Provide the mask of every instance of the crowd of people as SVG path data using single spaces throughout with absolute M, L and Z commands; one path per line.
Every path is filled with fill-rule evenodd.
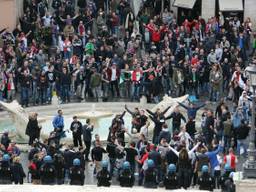
M 94 126 L 89 119 L 83 125 L 75 115 L 71 124 L 65 125 L 62 109 L 58 111 L 52 122 L 53 129 L 48 138 L 42 142 L 40 138 L 40 128 L 37 118 L 37 113 L 31 113 L 27 126 L 26 133 L 29 137 L 29 144 L 31 148 L 28 154 L 28 182 L 35 184 L 44 184 L 48 185 L 57 184 L 84 185 L 86 177 L 96 177 L 98 186 L 108 187 L 118 182 L 123 187 L 142 186 L 149 188 L 165 187 L 167 189 L 174 189 L 194 187 L 199 186 L 199 189 L 212 191 L 216 188 L 220 188 L 224 191 L 235 191 L 233 177 L 240 154 L 246 156 L 246 144 L 245 140 L 248 135 L 249 127 L 243 122 L 238 126 L 236 119 L 231 117 L 223 101 L 216 109 L 216 114 L 222 114 L 220 118 L 214 118 L 212 110 L 205 108 L 202 114 L 201 128 L 196 130 L 195 123 L 196 111 L 205 105 L 197 106 L 191 103 L 188 107 L 184 103 L 179 103 L 180 107 L 185 107 L 188 112 L 189 118 L 185 117 L 177 106 L 169 116 L 164 115 L 171 108 L 167 106 L 164 111 L 159 110 L 153 111 L 136 108 L 132 112 L 126 105 L 123 113 L 116 115 L 110 124 L 107 142 L 102 141 L 97 133 L 92 139 Z M 26 176 L 20 162 L 20 150 L 10 138 L 6 131 L 1 138 L 0 184 L 23 184 L 23 180 Z M 132 114 L 132 133 L 128 132 L 124 119 L 126 112 Z M 72 131 L 73 144 L 64 144 L 60 141 L 65 137 L 66 131 Z M 152 134 L 148 127 L 152 122 L 154 125 Z M 90 172 L 90 166 L 94 166 L 93 175 L 89 176 Z M 168 120 L 172 118 L 171 125 Z M 64 130 L 65 126 L 71 126 Z M 245 151 L 241 153 L 241 147 Z M 243 133 L 245 138 L 241 138 Z M 237 148 L 237 153 L 233 151 Z
M 62 103 L 85 100 L 104 101 L 122 98 L 137 101 L 143 94 L 149 102 L 158 102 L 165 93 L 171 96 L 179 96 L 187 93 L 213 101 L 219 101 L 221 97 L 225 96 L 237 103 L 242 90 L 247 90 L 246 79 L 243 74 L 243 69 L 247 65 L 249 56 L 254 54 L 255 46 L 255 36 L 252 32 L 252 24 L 249 17 L 242 23 L 237 17 L 231 18 L 224 18 L 221 12 L 218 16 L 206 19 L 199 17 L 191 21 L 185 17 L 178 23 L 173 12 L 168 10 L 167 4 L 162 14 L 157 7 L 160 1 L 156 1 L 155 10 L 149 0 L 145 2 L 139 13 L 135 16 L 128 0 L 121 0 L 119 4 L 115 0 L 109 1 L 80 0 L 76 6 L 72 0 L 53 0 L 51 6 L 44 0 L 24 1 L 24 15 L 13 32 L 7 28 L 1 30 L 0 47 L 0 99 L 8 101 L 18 99 L 22 106 L 45 104 L 51 103 L 54 91 Z M 253 48 L 252 52 L 247 52 Z
M 12 32 L 7 28 L 0 31 L 0 99 L 9 102 L 17 98 L 22 106 L 51 104 L 54 92 L 62 103 L 86 100 L 101 101 L 105 102 L 122 98 L 137 102 L 144 95 L 148 102 L 158 103 L 165 94 L 175 97 L 190 94 L 189 103 L 180 103 L 169 116 L 164 116 L 171 106 L 167 107 L 165 111 L 153 111 L 136 108 L 132 110 L 125 106 L 125 111 L 114 118 L 110 124 L 109 134 L 106 147 L 97 135 L 92 139 L 93 126 L 88 119 L 84 126 L 75 116 L 69 130 L 73 133 L 73 145 L 63 146 L 60 141 L 65 135 L 63 115 L 61 109 L 53 121 L 53 131 L 45 142 L 40 141 L 40 127 L 37 121 L 37 113 L 30 116 L 26 132 L 29 137 L 29 144 L 32 148 L 29 154 L 29 180 L 35 184 L 63 184 L 68 178 L 71 184 L 84 184 L 86 164 L 90 158 L 93 162 L 99 185 L 109 186 L 116 174 L 121 186 L 132 186 L 136 180 L 133 173 L 138 172 L 138 184 L 147 187 L 156 187 L 163 184 L 166 188 L 186 188 L 199 184 L 200 189 L 212 190 L 220 187 L 224 190 L 233 190 L 232 176 L 235 171 L 238 157 L 247 155 L 247 138 L 250 128 L 252 108 L 251 103 L 251 91 L 244 70 L 248 63 L 255 62 L 256 35 L 252 31 L 252 23 L 249 17 L 242 22 L 238 17 L 225 18 L 221 13 L 207 20 L 199 16 L 193 20 L 184 16 L 178 20 L 165 3 L 163 13 L 161 9 L 161 1 L 145 1 L 139 13 L 135 15 L 127 0 L 122 0 L 118 3 L 114 0 L 78 0 L 77 5 L 71 0 L 53 0 L 50 5 L 44 0 L 24 1 L 24 14 L 16 28 Z M 2 166 L 7 168 L 0 170 L 0 182 L 9 183 L 13 181 L 22 183 L 25 175 L 19 162 L 19 150 L 6 131 L 1 138 Z M 132 116 L 132 133 L 127 130 L 123 118 L 126 112 Z M 126 146 L 125 134 L 129 135 L 137 133 L 138 139 L 132 141 Z M 200 127 L 196 127 L 196 116 L 199 109 L 203 110 Z M 217 108 L 208 107 L 208 102 L 201 104 L 198 100 L 213 101 Z M 183 115 L 179 108 L 186 110 L 188 115 Z M 153 135 L 148 129 L 153 123 Z M 109 157 L 105 160 L 104 153 Z M 231 109 L 229 103 L 233 103 Z

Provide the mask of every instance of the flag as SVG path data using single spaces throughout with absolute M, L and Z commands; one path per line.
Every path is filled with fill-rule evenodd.
M 140 10 L 142 5 L 143 5 L 143 0 L 131 0 L 130 3 L 131 9 L 132 9 L 135 16 L 135 18 L 136 18 Z
M 125 78 L 125 76 L 123 72 L 122 72 L 120 76 L 119 84 L 122 84 L 124 82 Z

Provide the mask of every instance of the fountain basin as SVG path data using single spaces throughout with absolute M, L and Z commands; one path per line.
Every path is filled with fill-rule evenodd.
M 102 117 L 97 119 L 97 125 L 95 124 L 94 129 L 92 133 L 94 135 L 98 133 L 101 139 L 102 140 L 107 140 L 108 135 L 110 126 L 113 118 L 114 118 L 115 114 L 112 114 L 109 116 Z M 53 116 L 47 116 L 49 117 L 44 117 L 39 120 L 41 127 L 42 125 L 41 133 L 41 137 L 43 138 L 47 138 L 53 129 L 52 122 Z M 16 131 L 16 129 L 15 125 L 11 119 L 9 118 L 10 119 L 1 120 L 0 123 L 0 133 L 4 131 L 4 130 L 8 130 L 10 133 L 10 135 L 14 135 Z M 73 120 L 72 116 L 69 115 L 65 116 L 64 114 L 64 125 L 65 125 L 64 129 L 70 129 L 70 126 Z M 124 118 L 125 125 L 129 132 L 131 132 L 131 122 L 132 118 L 130 115 L 126 114 Z M 72 132 L 70 131 L 66 133 L 67 137 L 63 139 L 67 142 L 72 142 Z M 84 125 L 86 122 L 86 118 L 79 118 L 79 121 Z M 19 141 L 17 142 L 25 142 L 26 140 L 27 139 L 20 138 L 16 138 L 14 139 Z

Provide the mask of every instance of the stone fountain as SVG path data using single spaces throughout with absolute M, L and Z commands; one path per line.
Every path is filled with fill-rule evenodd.
M 120 106 L 120 113 L 123 109 L 124 103 L 114 103 L 102 104 L 97 102 L 97 106 L 105 109 L 101 111 L 94 109 L 96 108 L 96 104 L 93 103 L 90 110 L 83 112 L 84 108 L 82 104 L 70 104 L 69 106 L 71 109 L 71 114 L 76 115 L 81 119 L 90 119 L 97 129 L 101 129 L 99 122 L 100 119 L 106 117 L 110 117 L 114 114 L 109 106 L 117 107 L 117 105 Z M 21 107 L 17 101 L 14 101 L 10 103 L 5 103 L 7 102 L 0 101 L 0 106 L 4 109 L 9 112 L 14 125 L 16 129 L 16 135 L 22 139 L 27 141 L 27 135 L 26 137 L 25 132 L 28 121 L 29 113 L 27 112 L 32 110 L 30 109 L 25 109 Z M 171 105 L 171 108 L 167 111 L 166 116 L 173 112 L 174 108 L 178 105 L 178 102 L 182 102 L 188 99 L 188 95 L 186 95 L 181 97 L 175 98 L 164 96 L 163 100 L 150 109 L 154 112 L 158 107 L 160 110 L 164 110 Z M 39 118 L 38 120 L 40 124 L 52 120 L 52 116 L 50 119 L 47 111 L 48 117 L 47 115 L 43 115 L 39 113 Z M 45 107 L 50 107 L 55 110 L 65 108 L 65 106 L 61 106 L 57 101 L 55 105 Z M 142 102 L 136 106 L 142 108 L 146 108 L 146 104 Z M 48 137 L 49 132 L 42 132 L 41 136 L 44 138 Z M 155 124 L 151 121 L 149 129 L 152 130 Z M 41 110 L 42 107 L 38 108 L 33 109 L 34 111 Z M 49 123 L 48 127 L 51 131 L 51 123 Z M 64 109 L 64 118 L 66 118 L 65 113 Z M 104 104 L 106 109 L 103 108 Z M 51 113 L 53 112 L 48 112 Z
M 91 109 L 92 110 L 81 113 L 77 114 L 78 119 L 90 119 L 90 122 L 93 123 L 96 128 L 99 128 L 99 119 L 104 117 L 108 117 L 113 115 L 113 113 L 109 111 L 96 111 L 95 108 L 95 104 L 93 103 L 91 107 Z

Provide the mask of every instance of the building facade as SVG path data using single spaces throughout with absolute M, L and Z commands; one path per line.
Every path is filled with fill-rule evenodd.
M 253 23 L 256 24 L 256 0 L 170 0 L 170 6 L 177 16 L 179 19 L 180 13 L 185 11 L 196 12 L 197 9 L 197 14 L 196 16 L 200 15 L 204 18 L 206 19 L 212 17 L 216 15 L 220 12 L 226 17 L 230 17 L 235 16 L 239 17 L 240 20 L 244 20 L 248 17 L 250 17 Z M 256 29 L 255 26 L 254 24 L 254 29 Z
M 0 0 L 0 30 L 7 27 L 11 30 L 13 30 L 16 26 L 19 20 L 19 18 L 23 13 L 23 0 Z

